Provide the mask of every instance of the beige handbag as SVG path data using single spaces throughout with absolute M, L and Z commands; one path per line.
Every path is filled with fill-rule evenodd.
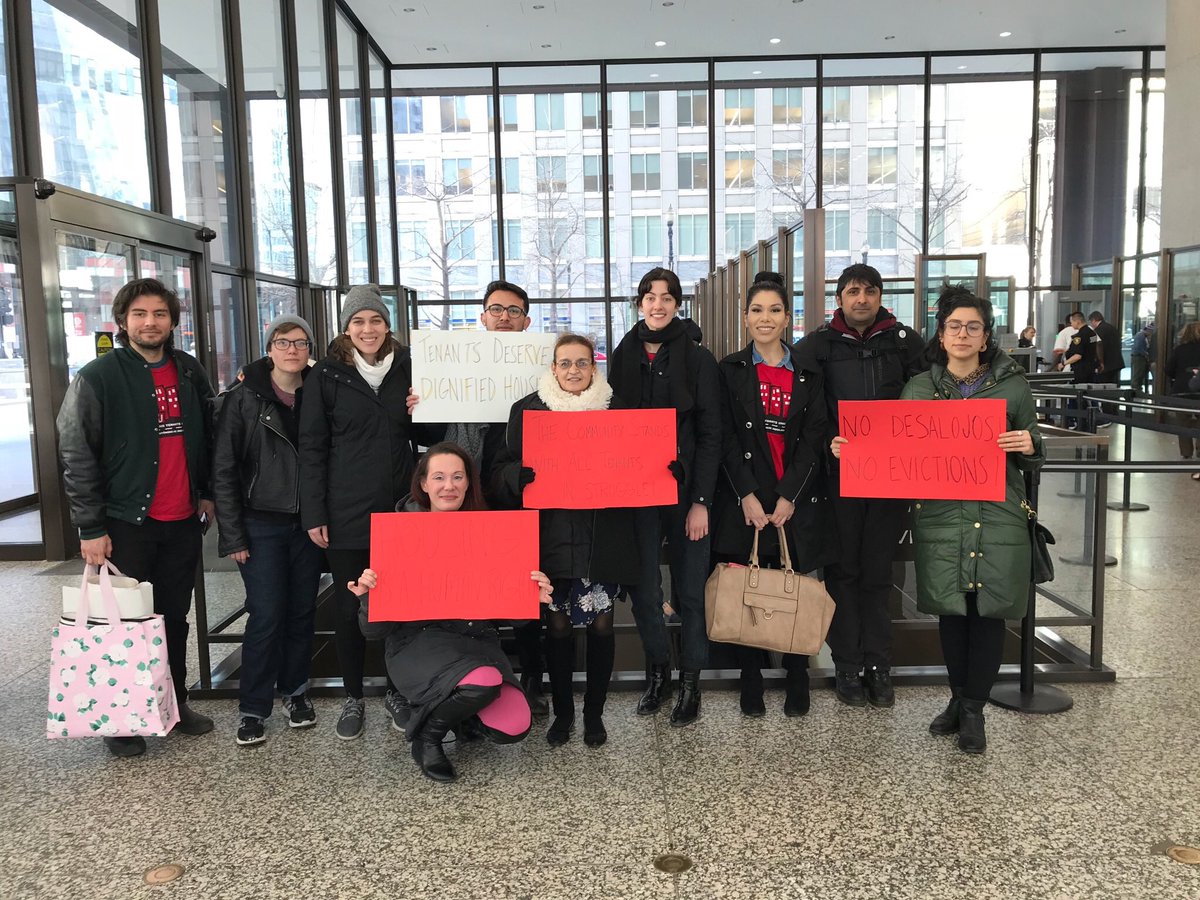
M 705 607 L 708 636 L 712 640 L 801 655 L 816 655 L 824 643 L 836 606 L 821 581 L 793 572 L 784 529 L 778 527 L 783 569 L 764 569 L 759 566 L 758 553 L 759 533 L 756 529 L 748 567 L 721 562 L 707 580 L 705 591 Z

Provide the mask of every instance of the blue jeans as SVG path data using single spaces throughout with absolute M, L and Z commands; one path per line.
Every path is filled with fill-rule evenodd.
M 674 506 L 642 508 L 636 511 L 635 522 L 639 551 L 641 555 L 639 583 L 630 587 L 632 609 L 648 665 L 670 665 L 670 645 L 662 608 L 664 598 L 659 561 L 663 537 L 667 539 L 670 570 L 676 596 L 672 602 L 681 618 L 682 638 L 680 670 L 699 671 L 708 664 L 708 641 L 705 618 L 704 587 L 709 572 L 710 536 L 694 542 L 687 538 L 685 526 L 689 504 L 685 502 Z
M 246 591 L 247 620 L 243 638 L 238 712 L 243 716 L 268 717 L 272 711 L 276 687 L 286 697 L 306 691 L 310 672 L 316 601 L 322 564 L 320 551 L 297 520 L 284 524 L 257 519 L 251 514 L 246 516 L 245 527 L 249 545 L 249 559 L 239 567 Z

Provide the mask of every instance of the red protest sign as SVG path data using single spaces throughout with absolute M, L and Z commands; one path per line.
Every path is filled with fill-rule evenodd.
M 528 509 L 594 509 L 612 507 L 643 507 L 678 503 L 678 485 L 668 467 L 676 457 L 676 422 L 674 409 L 644 409 L 634 410 L 565 411 L 561 412 L 526 410 L 523 417 L 522 463 L 535 471 L 535 481 L 524 488 L 523 505 Z
M 848 497 L 1004 501 L 1006 486 L 1006 459 L 996 440 L 1006 428 L 1006 401 L 998 399 L 942 401 L 839 401 L 839 434 L 849 441 L 840 448 L 841 496 Z
M 370 592 L 369 621 L 418 621 L 448 619 L 534 619 L 539 617 L 538 587 L 529 574 L 539 568 L 538 515 L 528 511 L 484 511 L 444 513 L 376 513 L 371 516 L 370 566 L 378 575 L 378 586 Z

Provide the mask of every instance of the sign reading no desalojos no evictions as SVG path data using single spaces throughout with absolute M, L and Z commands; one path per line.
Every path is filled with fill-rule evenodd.
M 416 331 L 412 333 L 413 387 L 420 399 L 413 416 L 415 422 L 507 422 L 513 403 L 535 390 L 539 377 L 550 369 L 556 335 L 552 333 Z
M 995 399 L 945 401 L 840 401 L 839 406 L 839 434 L 849 441 L 840 450 L 840 484 L 843 497 L 1004 501 L 1006 484 L 1006 457 L 996 441 L 1006 428 L 1006 401 Z

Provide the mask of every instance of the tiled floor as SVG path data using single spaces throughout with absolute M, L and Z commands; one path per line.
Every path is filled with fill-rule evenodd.
M 420 777 L 377 700 L 370 702 L 366 739 L 343 744 L 331 733 L 337 702 L 319 698 L 316 730 L 290 733 L 276 716 L 263 747 L 236 748 L 232 700 L 196 704 L 219 722 L 213 735 L 152 740 L 145 758 L 115 761 L 95 741 L 49 742 L 44 738 L 47 638 L 64 575 L 38 575 L 48 564 L 0 564 L 0 900 L 23 898 L 553 898 L 819 898 L 823 900 L 979 898 L 1197 899 L 1200 895 L 1200 869 L 1172 862 L 1154 848 L 1166 842 L 1200 845 L 1200 595 L 1195 586 L 1200 557 L 1196 526 L 1200 487 L 1182 475 L 1137 478 L 1134 497 L 1152 504 L 1151 512 L 1110 515 L 1109 550 L 1121 559 L 1108 573 L 1106 659 L 1119 673 L 1116 685 L 1069 685 L 1076 708 L 1060 716 L 1036 718 L 990 709 L 988 755 L 972 759 L 924 730 L 945 699 L 942 688 L 902 688 L 892 711 L 847 709 L 821 690 L 807 719 L 785 720 L 780 693 L 769 693 L 767 719 L 743 720 L 732 693 L 708 692 L 702 723 L 682 732 L 632 714 L 633 694 L 614 694 L 606 717 L 611 741 L 596 751 L 576 741 L 552 751 L 537 731 L 522 746 L 452 749 L 463 777 L 457 785 L 437 786 Z M 1043 515 L 1063 540 L 1078 540 L 1081 500 L 1043 501 Z M 160 888 L 142 884 L 144 870 L 170 861 L 186 867 L 182 879 Z M 695 865 L 680 876 L 655 871 L 653 857 L 668 850 L 687 855 Z M 1068 570 L 1058 586 L 1067 597 L 1087 601 L 1085 570 Z M 1139 436 L 1139 455 L 1171 459 L 1171 440 Z

